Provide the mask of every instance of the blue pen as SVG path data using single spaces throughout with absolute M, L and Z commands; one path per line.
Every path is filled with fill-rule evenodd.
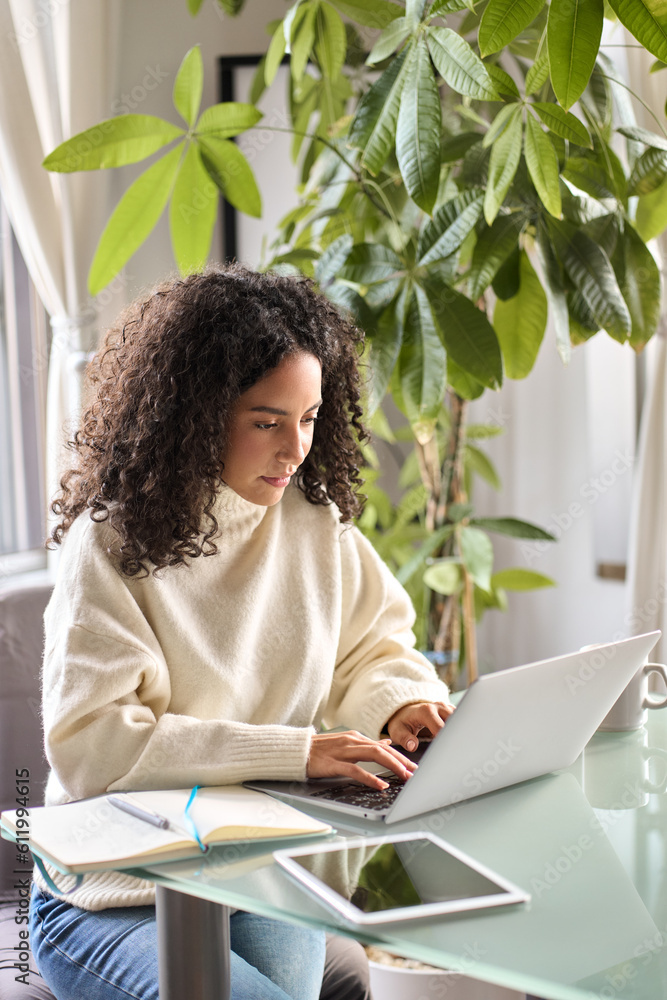
M 139 819 L 162 829 L 169 829 L 170 825 L 169 820 L 128 800 L 116 795 L 107 796 L 107 801 L 117 808 Z

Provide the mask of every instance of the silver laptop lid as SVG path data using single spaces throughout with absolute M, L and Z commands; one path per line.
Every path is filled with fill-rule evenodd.
M 586 651 L 564 655 L 482 676 L 466 692 L 457 709 L 426 752 L 416 773 L 411 777 L 384 818 L 388 824 L 572 765 L 662 633 L 655 632 L 601 645 Z

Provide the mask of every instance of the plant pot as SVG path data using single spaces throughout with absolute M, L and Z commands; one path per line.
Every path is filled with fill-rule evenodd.
M 461 973 L 431 968 L 414 969 L 380 963 L 369 960 L 371 993 L 373 1000 L 443 1000 L 444 996 L 448 1000 L 525 1000 L 524 995 L 508 989 L 473 979 Z

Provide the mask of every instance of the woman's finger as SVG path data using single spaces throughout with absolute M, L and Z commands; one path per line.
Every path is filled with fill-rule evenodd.
M 386 787 L 386 782 L 357 765 L 358 761 L 374 762 L 395 773 L 405 781 L 416 769 L 416 765 L 390 746 L 384 741 L 373 741 L 354 732 L 331 734 L 318 734 L 312 738 L 310 754 L 307 767 L 307 774 L 311 777 L 350 776 L 370 786 L 379 788 Z

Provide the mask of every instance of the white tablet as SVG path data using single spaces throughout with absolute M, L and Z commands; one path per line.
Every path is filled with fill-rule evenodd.
M 414 833 L 364 839 L 358 838 L 276 851 L 273 858 L 295 879 L 349 922 L 358 925 L 370 925 L 526 902 L 531 898 L 526 892 L 446 842 L 429 833 Z

